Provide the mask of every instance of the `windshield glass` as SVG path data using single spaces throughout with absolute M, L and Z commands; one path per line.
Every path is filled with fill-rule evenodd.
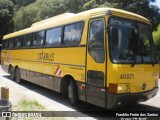
M 109 31 L 109 38 L 110 50 L 110 54 L 112 62 L 117 63 L 154 63 L 156 62 L 155 57 L 153 45 L 153 41 L 151 31 L 149 26 L 145 24 L 139 23 L 134 21 L 121 19 L 117 18 L 110 18 L 109 24 L 117 23 L 118 24 L 114 25 L 117 29 L 117 34 L 116 41 L 114 38 L 116 35 L 112 34 L 112 30 Z

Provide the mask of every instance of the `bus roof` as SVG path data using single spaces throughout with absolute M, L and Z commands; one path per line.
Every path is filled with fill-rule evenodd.
M 40 22 L 33 23 L 31 27 L 26 29 L 15 32 L 7 35 L 3 37 L 4 40 L 10 38 L 22 35 L 27 34 L 38 31 L 51 28 L 56 26 L 60 26 L 71 23 L 75 22 L 80 21 L 88 20 L 90 18 L 94 18 L 109 15 L 120 16 L 127 17 L 127 18 L 139 21 L 143 21 L 144 23 L 151 24 L 149 20 L 144 17 L 141 16 L 137 14 L 132 13 L 127 11 L 122 10 L 113 8 L 96 8 L 94 9 L 93 9 L 86 11 L 75 14 L 73 13 L 65 13 L 48 19 L 40 21 Z

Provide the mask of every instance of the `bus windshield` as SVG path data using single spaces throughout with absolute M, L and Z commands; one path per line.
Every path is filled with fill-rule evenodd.
M 109 24 L 117 23 L 117 24 L 113 26 L 118 29 L 116 29 L 117 37 L 115 37 L 116 35 L 111 33 L 114 30 L 110 30 L 109 37 L 110 51 L 111 61 L 114 63 L 135 63 L 133 64 L 140 63 L 152 63 L 152 64 L 156 63 L 153 40 L 150 26 L 149 25 L 138 22 L 116 18 L 110 18 Z

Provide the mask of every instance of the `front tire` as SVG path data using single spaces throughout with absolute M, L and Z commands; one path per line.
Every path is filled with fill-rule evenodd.
M 69 82 L 68 89 L 68 98 L 70 102 L 71 105 L 75 106 L 78 102 L 78 94 L 76 84 L 74 80 L 73 82 L 72 78 Z
M 20 70 L 18 67 L 15 72 L 15 79 L 17 83 L 22 83 Z

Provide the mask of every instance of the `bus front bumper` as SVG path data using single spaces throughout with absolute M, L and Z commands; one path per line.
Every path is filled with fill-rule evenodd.
M 128 94 L 130 93 L 124 94 L 108 94 L 107 97 L 108 98 L 107 101 L 107 106 L 106 104 L 107 109 L 111 109 L 126 105 L 136 103 L 145 101 L 153 97 L 157 94 L 158 90 L 158 87 L 157 87 L 153 89 L 152 90 L 139 93 L 132 93 Z

